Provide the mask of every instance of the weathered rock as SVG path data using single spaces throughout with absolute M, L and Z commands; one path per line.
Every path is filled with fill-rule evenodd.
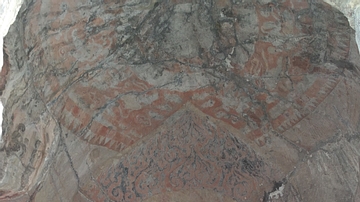
M 325 2 L 329 3 L 329 4 L 338 9 L 347 17 L 350 25 L 355 31 L 356 35 L 356 41 L 358 45 L 358 49 L 360 53 L 360 0 L 325 0 Z
M 2 47 L 3 47 L 3 39 L 7 33 L 10 26 L 15 20 L 17 14 L 21 6 L 22 2 L 22 0 L 2 0 L 0 3 L 0 47 Z M 0 69 L 3 65 L 3 50 L 0 48 Z
M 14 201 L 255 201 L 359 201 L 359 127 L 360 113 L 358 103 L 360 98 L 359 73 L 359 56 L 353 31 L 343 14 L 321 1 L 292 0 L 270 1 L 263 0 L 225 1 L 87 1 L 72 1 L 30 0 L 25 2 L 5 41 L 8 55 L 6 63 L 9 70 L 3 96 L 5 100 L 4 129 L 4 142 L 1 146 L 0 174 L 1 199 Z
M 348 18 L 349 23 L 351 27 L 355 28 L 355 22 L 356 24 L 355 17 L 355 11 L 360 5 L 360 1 L 358 0 L 324 0 L 325 2 L 338 9 Z

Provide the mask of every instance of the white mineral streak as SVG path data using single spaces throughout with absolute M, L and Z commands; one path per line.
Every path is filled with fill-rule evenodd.
M 3 54 L 2 50 L 3 44 L 3 39 L 4 37 L 7 33 L 11 24 L 15 21 L 16 17 L 17 14 L 21 6 L 22 2 L 22 0 L 0 0 L 0 47 L 0 71 L 3 64 Z
M 282 186 L 278 188 L 278 189 L 274 191 L 269 194 L 269 199 L 274 199 L 272 198 L 278 199 L 283 196 L 283 191 L 285 187 L 285 186 L 283 183 Z
M 16 17 L 17 14 L 21 6 L 22 2 L 22 0 L 0 0 L 0 71 L 1 71 L 3 64 L 3 39 L 4 37 L 7 33 L 11 24 L 15 21 Z M 0 141 L 2 141 L 1 139 L 2 131 L 2 127 L 1 129 L 2 122 L 3 106 L 1 102 L 0 103 Z
M 356 35 L 356 42 L 358 46 L 358 47 L 360 53 L 360 0 L 323 0 L 332 6 L 340 10 L 348 19 L 349 23 L 352 28 L 354 28 Z
M 354 14 L 355 12 L 355 25 L 356 39 L 356 43 L 358 44 L 359 54 L 360 52 L 360 5 L 358 5 L 355 9 Z

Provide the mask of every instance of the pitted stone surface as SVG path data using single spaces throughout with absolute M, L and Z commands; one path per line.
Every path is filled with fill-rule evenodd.
M 354 34 L 343 14 L 321 1 L 292 0 L 270 1 L 201 1 L 74 1 L 28 0 L 25 4 L 6 39 L 8 75 L 3 96 L 5 100 L 5 141 L 1 150 L 1 197 L 5 200 L 34 201 L 219 201 L 360 201 L 357 191 L 359 182 L 359 105 L 360 92 L 358 76 L 359 60 Z M 9 170 L 14 168 L 13 172 L 19 174 L 15 177 L 9 176 Z

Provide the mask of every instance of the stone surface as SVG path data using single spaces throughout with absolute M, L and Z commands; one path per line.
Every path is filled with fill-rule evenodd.
M 326 3 L 328 3 L 334 7 L 338 9 L 348 18 L 350 26 L 354 28 L 355 26 L 356 21 L 355 20 L 355 16 L 354 16 L 356 11 L 355 11 L 360 5 L 360 1 L 358 0 L 325 0 Z
M 6 53 L 4 69 L 9 73 L 2 75 L 6 82 L 2 88 L 2 97 L 5 101 L 4 136 L 0 151 L 0 201 L 314 201 L 359 201 L 359 128 L 360 112 L 359 59 L 354 32 L 343 14 L 322 1 L 291 0 L 271 1 L 262 0 L 226 1 L 188 1 L 184 0 L 164 1 L 71 1 L 27 0 L 5 40 Z
M 347 17 L 350 25 L 355 31 L 356 33 L 356 41 L 359 47 L 358 49 L 360 53 L 360 1 L 358 0 L 325 0 L 325 2 L 329 3 L 329 4 L 338 9 Z
M 22 2 L 22 0 L 1 0 L 0 3 L 0 47 L 3 47 L 3 39 L 7 33 L 11 24 L 15 21 L 16 16 L 21 6 Z M 0 49 L 0 69 L 3 65 L 3 51 L 4 50 Z
M 355 25 L 356 35 L 356 41 L 358 45 L 359 53 L 360 51 L 360 6 L 358 6 L 354 11 L 355 15 L 354 13 L 355 17 L 355 23 L 354 27 Z

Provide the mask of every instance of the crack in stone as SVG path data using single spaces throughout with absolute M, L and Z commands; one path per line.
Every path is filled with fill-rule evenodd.
M 86 163 L 90 176 L 91 179 L 100 190 L 106 198 L 107 200 L 107 202 L 114 202 L 114 201 L 110 199 L 108 195 L 107 195 L 105 190 L 103 188 L 94 177 L 94 176 L 87 161 L 84 163 Z
M 77 183 L 77 187 L 80 188 L 80 180 L 78 174 L 78 173 L 74 167 L 73 162 L 71 158 L 71 156 L 69 152 L 63 136 L 61 132 L 60 136 L 60 140 L 59 142 L 64 149 L 66 155 L 68 159 L 70 166 L 74 173 Z

